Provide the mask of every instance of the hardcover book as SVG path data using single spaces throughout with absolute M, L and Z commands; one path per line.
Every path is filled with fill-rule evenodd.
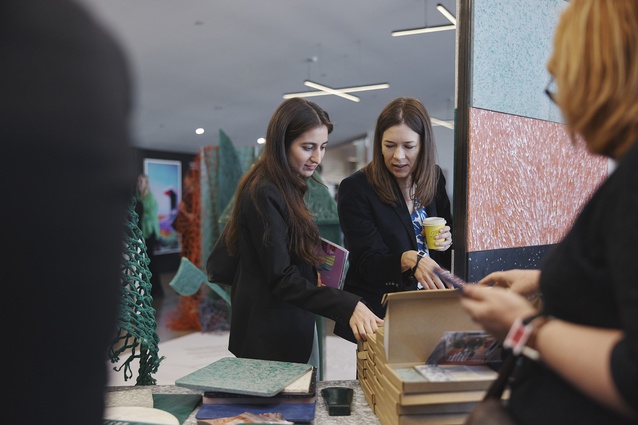
M 313 369 L 313 365 L 308 364 L 230 357 L 225 357 L 176 380 L 175 385 L 202 391 L 217 391 L 266 397 L 270 397 L 281 392 L 287 386 L 291 384 Z
M 271 397 L 251 396 L 236 393 L 213 391 L 205 391 L 202 400 L 202 404 L 261 404 L 284 403 L 311 403 L 315 401 L 316 393 L 316 379 L 317 369 L 313 367 L 311 371 L 307 372 L 306 374 L 277 394 Z
M 312 403 L 281 403 L 253 405 L 247 404 L 227 404 L 223 405 L 211 404 L 203 404 L 196 414 L 196 419 L 200 420 L 222 418 L 234 417 L 246 412 L 257 415 L 271 413 L 276 413 L 281 414 L 285 420 L 296 423 L 309 423 L 315 419 L 316 401 Z

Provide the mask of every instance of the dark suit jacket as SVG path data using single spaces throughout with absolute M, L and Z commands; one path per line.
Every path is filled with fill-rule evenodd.
M 360 297 L 334 288 L 317 286 L 317 268 L 290 255 L 288 248 L 289 237 L 288 216 L 282 195 L 272 182 L 265 180 L 260 182 L 255 201 L 247 193 L 240 196 L 235 207 L 240 208 L 239 237 L 239 259 L 230 257 L 226 251 L 223 234 L 218 240 L 207 262 L 207 271 L 210 282 L 232 285 L 231 293 L 232 309 L 229 350 L 239 357 L 306 363 L 311 355 L 315 324 L 315 313 L 347 325 Z M 269 232 L 269 244 L 264 246 L 263 235 Z M 259 211 L 265 215 L 265 221 L 260 218 Z
M 385 307 L 380 303 L 385 293 L 416 289 L 416 286 L 406 286 L 406 282 L 412 275 L 411 271 L 401 273 L 401 257 L 404 251 L 417 249 L 416 240 L 409 212 L 402 196 L 400 205 L 396 207 L 383 203 L 361 170 L 341 181 L 338 193 L 338 209 L 340 225 L 344 235 L 344 246 L 350 251 L 349 260 L 350 264 L 344 285 L 344 290 L 361 296 L 369 307 L 382 319 L 385 315 Z M 435 201 L 425 207 L 428 215 L 444 217 L 450 226 L 452 222 L 450 203 L 445 188 L 446 181 L 438 165 L 438 182 Z M 447 269 L 451 266 L 451 249 L 443 252 L 430 250 L 430 255 L 438 264 Z M 349 328 L 337 326 L 335 328 L 336 334 L 354 342 L 354 337 Z M 400 193 L 398 184 L 395 189 Z

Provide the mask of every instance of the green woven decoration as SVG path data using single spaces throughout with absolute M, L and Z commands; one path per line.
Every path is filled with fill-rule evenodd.
M 108 353 L 111 363 L 119 363 L 120 355 L 130 350 L 128 357 L 120 366 L 114 367 L 115 371 L 124 371 L 124 381 L 133 378 L 132 363 L 135 359 L 139 359 L 139 367 L 136 385 L 156 385 L 156 380 L 151 376 L 157 372 L 160 363 L 163 358 L 159 358 L 159 338 L 156 332 L 157 326 L 155 315 L 155 310 L 152 306 L 151 286 L 150 281 L 151 274 L 148 267 L 150 262 L 142 233 L 138 226 L 138 216 L 135 210 L 135 198 L 132 198 L 125 230 L 125 239 L 122 263 L 122 296 L 120 306 L 120 314 L 117 325 L 117 334 L 113 341 Z

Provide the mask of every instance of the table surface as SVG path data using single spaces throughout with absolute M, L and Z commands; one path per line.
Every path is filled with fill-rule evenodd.
M 381 425 L 380 421 L 372 411 L 367 402 L 358 381 L 356 380 L 336 380 L 334 381 L 317 381 L 317 398 L 315 418 L 310 424 L 315 425 L 357 425 L 361 424 L 372 425 Z M 346 387 L 354 389 L 353 399 L 351 407 L 351 415 L 347 416 L 329 416 L 325 402 L 321 394 L 321 389 L 328 387 Z M 153 394 L 192 394 L 199 392 L 182 387 L 171 385 L 159 385 L 157 386 L 150 386 Z M 141 387 L 131 386 L 113 386 L 107 387 L 107 391 L 124 391 L 138 389 Z M 199 405 L 189 416 L 182 425 L 197 425 L 196 413 L 199 407 Z

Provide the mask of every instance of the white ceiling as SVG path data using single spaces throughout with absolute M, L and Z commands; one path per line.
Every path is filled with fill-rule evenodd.
M 237 146 L 255 144 L 257 138 L 264 137 L 268 121 L 275 108 L 282 102 L 284 93 L 310 91 L 303 83 L 306 79 L 334 88 L 389 82 L 390 89 L 355 93 L 362 100 L 357 103 L 332 95 L 311 98 L 328 112 L 335 126 L 329 142 L 333 146 L 359 138 L 372 130 L 379 113 L 388 102 L 401 95 L 420 98 L 434 118 L 453 120 L 455 72 L 455 30 L 402 37 L 391 37 L 393 30 L 450 24 L 436 9 L 438 2 L 456 16 L 456 0 L 78 0 L 87 5 L 120 42 L 129 58 L 134 81 L 134 145 L 139 148 L 195 154 L 201 146 L 218 144 L 221 128 Z M 197 127 L 206 128 L 203 135 L 194 134 Z

